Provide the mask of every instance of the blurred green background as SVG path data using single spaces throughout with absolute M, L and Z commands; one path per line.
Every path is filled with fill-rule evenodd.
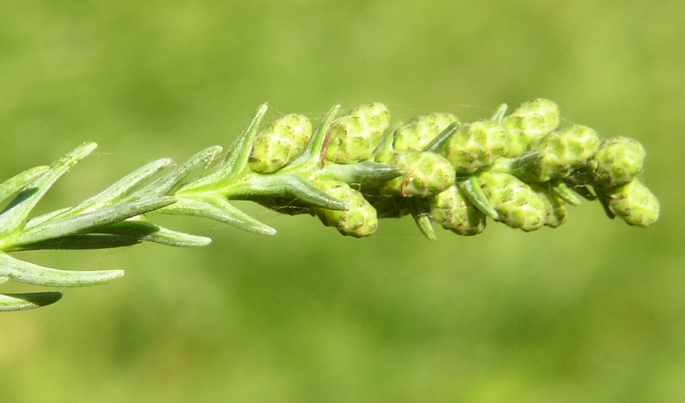
M 293 111 L 317 118 L 332 104 L 354 105 L 375 100 L 388 104 L 397 120 L 432 111 L 449 111 L 468 121 L 489 116 L 499 103 L 516 104 L 539 96 L 556 100 L 566 121 L 590 125 L 606 137 L 622 135 L 638 138 L 648 150 L 645 181 L 662 201 L 662 219 L 651 228 L 640 229 L 607 219 L 597 202 L 573 208 L 567 225 L 528 234 L 492 223 L 484 234 L 468 239 L 440 230 L 438 242 L 425 241 L 409 218 L 382 222 L 378 234 L 363 240 L 345 238 L 310 217 L 287 217 L 246 204 L 247 211 L 280 231 L 275 237 L 261 237 L 208 221 L 164 218 L 163 224 L 214 238 L 212 246 L 197 250 L 145 245 L 129 249 L 82 252 L 35 252 L 16 255 L 40 264 L 67 269 L 125 268 L 126 277 L 106 286 L 64 290 L 65 298 L 52 307 L 0 316 L 0 402 L 147 402 L 152 401 L 311 402 L 685 402 L 685 258 L 682 217 L 675 213 L 682 204 L 685 109 L 685 7 L 681 0 L 652 3 L 640 1 L 383 1 L 112 1 L 104 2 L 72 1 L 5 1 L 0 4 L 0 170 L 2 179 L 29 167 L 50 162 L 83 141 L 98 141 L 99 149 L 58 182 L 39 209 L 44 212 L 79 202 L 149 160 L 168 156 L 180 160 L 211 144 L 229 145 L 260 103 L 270 101 L 269 119 Z M 30 289 L 6 283 L 2 291 Z

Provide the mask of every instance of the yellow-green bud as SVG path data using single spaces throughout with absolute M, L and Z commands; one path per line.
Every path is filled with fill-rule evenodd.
M 472 173 L 481 168 L 490 165 L 498 158 L 504 155 L 507 150 L 508 139 L 506 129 L 500 123 L 489 120 L 482 120 L 461 127 L 452 137 L 448 143 L 446 148 L 444 154 L 458 173 Z
M 290 114 L 279 118 L 255 136 L 253 147 L 250 154 L 248 164 L 253 171 L 261 173 L 270 173 L 276 171 L 292 161 L 295 157 L 301 153 L 309 140 L 312 132 L 312 124 L 306 116 L 294 114 Z
M 545 223 L 546 211 L 544 203 L 540 196 L 526 184 L 511 174 L 497 172 L 485 172 L 478 175 L 479 182 L 490 203 L 497 212 L 501 222 L 513 228 L 518 228 L 528 232 L 541 228 Z
M 364 198 L 360 192 L 349 187 L 346 183 L 329 180 L 315 180 L 313 183 L 318 187 L 331 196 L 347 204 L 350 208 L 346 211 L 340 211 L 316 208 L 312 208 L 312 212 L 317 215 L 325 226 L 335 227 L 341 234 L 356 237 L 364 237 L 372 235 L 378 229 L 378 220 L 376 211 L 372 205 Z
M 382 190 L 390 194 L 400 195 L 404 197 L 415 196 L 425 197 L 443 192 L 454 184 L 455 172 L 448 160 L 438 154 L 430 152 L 406 151 L 402 152 L 396 151 L 385 151 L 375 155 L 375 161 L 388 165 L 403 168 L 407 174 L 388 181 L 383 186 Z
M 526 150 L 531 142 L 555 130 L 559 125 L 560 118 L 558 105 L 551 100 L 539 98 L 531 101 L 525 102 L 520 105 L 509 115 L 503 118 L 502 123 L 508 131 L 509 138 L 506 157 L 514 158 L 523 154 Z
M 611 187 L 620 186 L 629 183 L 642 172 L 645 155 L 645 150 L 641 143 L 633 139 L 619 136 L 614 138 L 608 139 L 602 143 L 600 147 L 588 164 L 589 169 L 596 184 L 601 187 Z
M 370 158 L 383 133 L 389 125 L 390 117 L 388 108 L 382 103 L 375 102 L 368 104 L 360 105 L 353 108 L 346 114 L 334 120 L 331 124 L 326 152 L 326 159 L 339 164 L 351 164 Z
M 440 224 L 443 228 L 448 229 L 460 235 L 470 236 L 479 234 L 486 228 L 486 216 L 470 203 L 456 186 L 453 186 L 440 194 L 429 197 L 428 200 L 430 211 L 431 219 Z
M 459 121 L 454 115 L 447 113 L 433 113 L 416 117 L 407 122 L 395 130 L 394 136 L 393 149 L 400 151 L 420 151 L 427 145 L 450 124 Z
M 609 208 L 615 215 L 620 217 L 626 222 L 631 225 L 645 227 L 650 225 L 657 221 L 660 211 L 660 205 L 658 199 L 637 177 L 629 183 L 614 189 L 607 195 L 609 198 Z
M 559 197 L 551 192 L 553 191 L 543 188 L 544 184 L 539 187 L 533 187 L 544 203 L 546 215 L 545 218 L 545 225 L 550 227 L 555 228 L 565 223 L 568 214 L 565 202 Z
M 529 150 L 539 152 L 542 157 L 532 171 L 535 180 L 542 182 L 555 178 L 561 178 L 568 177 L 573 170 L 586 165 L 587 161 L 599 150 L 600 141 L 598 135 L 593 129 L 580 125 L 574 125 L 551 132 L 532 144 Z

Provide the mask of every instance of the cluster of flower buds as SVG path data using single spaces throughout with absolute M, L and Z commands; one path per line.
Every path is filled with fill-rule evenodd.
M 576 124 L 560 127 L 559 107 L 548 99 L 536 99 L 521 104 L 508 114 L 506 105 L 500 106 L 491 118 L 465 124 L 450 113 L 430 113 L 391 126 L 389 108 L 377 102 L 357 106 L 340 115 L 338 107 L 333 107 L 314 131 L 309 119 L 302 115 L 285 115 L 258 132 L 260 118 L 253 120 L 249 135 L 238 141 L 240 147 L 248 149 L 246 168 L 240 168 L 241 174 L 225 180 L 222 195 L 227 199 L 250 199 L 277 211 L 292 214 L 309 213 L 345 235 L 364 237 L 376 232 L 379 218 L 412 216 L 425 236 L 435 238 L 431 221 L 460 235 L 476 235 L 484 230 L 489 219 L 523 231 L 534 231 L 544 226 L 557 227 L 567 219 L 567 205 L 578 205 L 581 198 L 600 201 L 610 218 L 619 217 L 629 224 L 644 227 L 656 222 L 659 215 L 659 201 L 641 181 L 645 151 L 638 141 L 624 137 L 603 139 L 591 128 Z

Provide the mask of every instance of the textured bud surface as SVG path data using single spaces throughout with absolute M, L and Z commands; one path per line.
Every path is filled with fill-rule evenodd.
M 486 216 L 471 204 L 456 186 L 453 186 L 439 194 L 428 198 L 431 219 L 440 224 L 443 228 L 448 229 L 460 235 L 470 236 L 479 234 L 486 228 Z
M 326 159 L 335 163 L 348 164 L 359 162 L 370 158 L 383 133 L 389 125 L 390 117 L 387 107 L 383 104 L 377 102 L 354 107 L 349 113 L 334 120 L 329 130 L 329 138 L 326 153 Z
M 458 173 L 472 173 L 481 168 L 490 165 L 498 158 L 504 155 L 507 150 L 508 139 L 506 129 L 500 123 L 487 120 L 482 120 L 461 127 L 458 132 L 454 134 L 447 145 L 444 154 Z
M 613 190 L 609 197 L 609 208 L 615 214 L 631 225 L 646 227 L 656 222 L 659 217 L 660 211 L 660 203 L 654 194 L 637 178 L 629 183 Z
M 286 115 L 275 121 L 255 136 L 253 145 L 249 160 L 249 166 L 253 171 L 261 173 L 269 173 L 274 172 L 283 167 L 301 153 L 311 136 L 312 130 L 312 126 L 310 121 L 307 117 L 302 115 L 291 114 Z
M 590 167 L 594 180 L 598 186 L 607 187 L 621 186 L 630 182 L 642 172 L 645 155 L 645 151 L 641 143 L 633 139 L 619 136 L 604 141 L 590 162 Z
M 375 156 L 376 162 L 404 169 L 407 174 L 388 181 L 384 184 L 383 189 L 391 194 L 406 196 L 416 196 L 425 197 L 440 193 L 452 186 L 455 179 L 455 172 L 448 160 L 440 155 L 430 152 L 412 152 L 386 151 Z
M 573 170 L 584 166 L 599 148 L 600 142 L 598 135 L 593 129 L 579 125 L 572 125 L 552 132 L 544 136 L 530 146 L 531 151 L 538 151 L 542 156 L 534 170 L 535 180 L 543 182 L 553 178 L 560 178 L 567 177 Z
M 550 190 L 536 186 L 534 189 L 540 197 L 544 204 L 545 208 L 545 225 L 550 227 L 555 228 L 565 223 L 568 214 L 565 202 L 561 198 L 557 196 Z
M 363 197 L 361 193 L 349 187 L 346 183 L 329 180 L 315 180 L 314 184 L 329 195 L 345 203 L 349 206 L 349 210 L 345 211 L 340 211 L 316 208 L 312 208 L 313 213 L 317 215 L 325 226 L 335 227 L 341 234 L 356 237 L 363 237 L 371 235 L 375 232 L 378 227 L 378 220 L 376 211 L 372 205 Z
M 398 128 L 394 134 L 393 149 L 400 151 L 420 151 L 448 126 L 458 120 L 454 115 L 447 113 L 432 113 L 414 118 Z
M 556 103 L 550 100 L 540 98 L 531 101 L 525 102 L 520 105 L 509 115 L 502 120 L 502 123 L 508 131 L 509 138 L 506 156 L 513 158 L 517 157 L 524 153 L 531 142 L 553 131 L 559 126 L 560 116 L 559 109 Z
M 546 212 L 544 203 L 540 196 L 529 186 L 514 176 L 506 173 L 492 172 L 484 172 L 478 176 L 481 187 L 499 216 L 499 220 L 510 227 L 530 231 L 538 229 L 545 224 Z

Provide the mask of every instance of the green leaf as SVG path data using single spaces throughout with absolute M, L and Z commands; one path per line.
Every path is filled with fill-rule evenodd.
M 10 196 L 21 189 L 30 184 L 37 178 L 45 173 L 49 170 L 49 166 L 38 166 L 33 168 L 32 168 L 18 174 L 13 177 L 6 180 L 0 184 L 0 203 L 5 201 Z
M 276 230 L 251 217 L 235 207 L 220 195 L 198 195 L 191 198 L 189 197 L 178 198 L 178 202 L 159 211 L 161 213 L 168 214 L 194 216 L 207 218 L 219 221 L 249 232 L 265 235 L 274 235 Z
M 341 164 L 329 163 L 323 168 L 317 176 L 329 178 L 351 184 L 360 184 L 363 186 L 378 186 L 385 182 L 405 174 L 405 170 L 401 168 L 387 165 L 370 161 L 365 161 L 353 164 Z
M 96 143 L 85 143 L 68 153 L 62 158 L 53 163 L 50 167 L 48 171 L 34 181 L 31 188 L 25 190 L 19 193 L 11 203 L 6 208 L 2 213 L 0 221 L 0 236 L 10 233 L 14 231 L 25 223 L 29 214 L 35 206 L 55 182 L 73 166 L 92 152 L 97 147 Z
M 294 198 L 311 206 L 334 210 L 348 210 L 348 205 L 330 196 L 315 186 L 312 182 L 298 174 L 279 174 L 277 175 L 252 175 L 245 181 L 233 187 L 225 189 L 224 196 L 228 198 L 249 200 L 252 196 L 263 197 L 283 198 L 282 197 Z
M 5 240 L 7 245 L 23 245 L 55 238 L 86 232 L 91 229 L 114 223 L 167 206 L 176 202 L 175 197 L 168 196 L 155 198 L 145 199 L 117 205 L 94 211 L 48 221 L 10 237 Z
M 497 212 L 489 201 L 478 182 L 478 177 L 474 175 L 470 175 L 465 177 L 458 177 L 456 183 L 458 187 L 472 204 L 479 210 L 488 217 L 494 220 L 498 220 L 499 216 Z
M 38 308 L 52 304 L 56 302 L 62 298 L 62 294 L 58 292 L 40 292 L 38 293 L 26 293 L 4 294 L 0 294 L 0 311 L 13 311 L 26 310 Z
M 0 253 L 0 277 L 6 277 L 13 281 L 42 286 L 61 287 L 75 287 L 88 286 L 106 283 L 123 276 L 124 272 L 120 270 L 88 271 L 73 271 L 59 270 L 45 267 L 15 259 L 4 253 Z
M 160 196 L 172 194 L 176 187 L 183 188 L 187 186 L 192 187 L 192 184 L 202 180 L 203 176 L 192 182 L 187 185 L 183 185 L 182 181 L 199 168 L 203 166 L 208 166 L 221 152 L 223 148 L 219 146 L 211 146 L 195 154 L 186 160 L 186 161 L 153 182 L 132 194 L 131 197 L 137 197 L 142 198 L 154 195 Z M 201 187 L 201 184 L 196 185 Z
M 436 240 L 437 238 L 431 223 L 430 214 L 426 206 L 421 199 L 414 197 L 404 199 L 406 200 L 414 220 L 422 234 L 429 240 Z

